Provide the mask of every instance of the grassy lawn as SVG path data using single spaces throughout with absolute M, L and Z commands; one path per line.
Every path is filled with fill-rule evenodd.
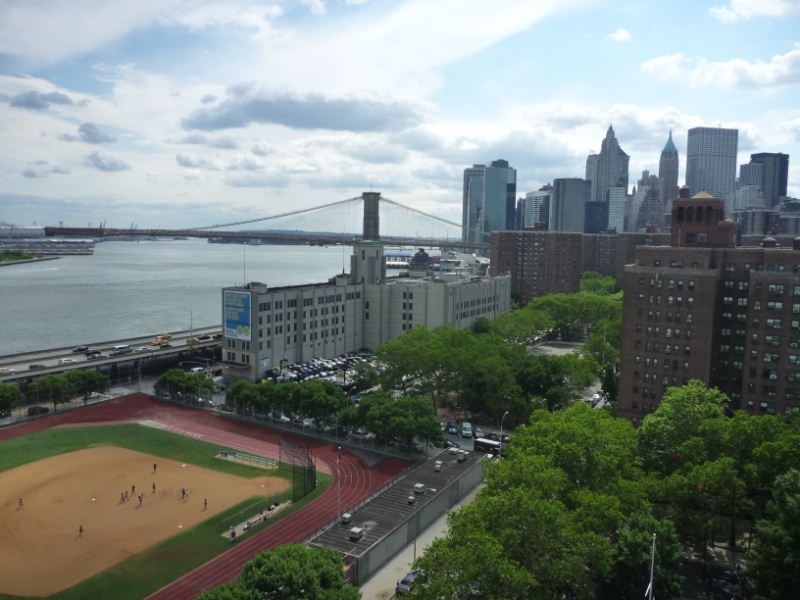
M 250 498 L 180 534 L 166 540 L 68 589 L 48 597 L 54 600 L 139 600 L 224 551 L 231 545 L 220 533 L 220 522 L 252 505 L 257 498 Z M 104 445 L 114 445 L 245 477 L 265 476 L 264 470 L 213 458 L 224 447 L 152 428 L 133 424 L 119 425 L 51 429 L 0 442 L 0 471 L 48 457 L 80 449 Z M 255 528 L 252 533 L 293 512 L 320 495 L 330 482 L 330 476 L 319 472 L 317 489 L 290 508 Z M 291 473 L 282 468 L 268 473 L 291 480 Z M 0 594 L 0 600 L 19 600 L 23 597 Z M 292 493 L 288 490 L 283 496 L 290 498 Z

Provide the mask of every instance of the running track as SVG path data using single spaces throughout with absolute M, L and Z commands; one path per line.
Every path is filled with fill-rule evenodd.
M 246 562 L 259 552 L 281 544 L 301 542 L 337 515 L 336 487 L 336 447 L 318 440 L 231 419 L 210 412 L 160 401 L 146 394 L 135 394 L 0 430 L 0 440 L 18 436 L 61 425 L 142 421 L 154 421 L 169 430 L 215 443 L 274 457 L 278 457 L 278 442 L 282 437 L 298 446 L 309 446 L 317 460 L 318 469 L 333 474 L 332 484 L 322 495 L 300 510 L 236 544 L 225 552 L 149 596 L 149 600 L 190 600 L 209 588 L 236 578 Z M 397 459 L 383 459 L 369 467 L 361 459 L 343 449 L 340 457 L 341 503 L 343 509 L 360 501 L 408 468 L 408 462 Z

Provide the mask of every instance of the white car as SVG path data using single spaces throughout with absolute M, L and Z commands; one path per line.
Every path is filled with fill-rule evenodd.
M 76 360 L 71 358 L 63 358 L 58 361 L 58 366 L 62 365 L 71 364 L 76 362 Z
M 143 346 L 135 349 L 135 351 L 139 352 L 143 352 L 150 351 L 152 348 L 148 346 Z

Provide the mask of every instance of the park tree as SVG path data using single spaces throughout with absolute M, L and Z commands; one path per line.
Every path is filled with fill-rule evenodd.
M 358 589 L 346 583 L 340 555 L 335 550 L 324 548 L 312 549 L 300 544 L 287 544 L 259 554 L 247 563 L 237 581 L 209 591 L 200 596 L 200 600 L 253 600 L 258 599 L 281 600 L 294 600 L 300 598 L 307 600 L 357 600 L 361 597 Z
M 352 381 L 356 390 L 367 390 L 377 385 L 379 381 L 379 375 L 377 369 L 368 363 L 364 362 L 358 362 L 352 372 Z
M 0 383 L 0 410 L 6 410 L 17 404 L 22 403 L 23 395 L 19 387 L 14 384 Z
M 602 295 L 610 295 L 616 293 L 616 282 L 613 276 L 608 276 L 592 271 L 586 271 L 581 274 L 580 287 L 580 292 L 585 292 Z
M 261 395 L 259 387 L 252 383 L 246 380 L 241 379 L 236 381 L 227 388 L 226 393 L 226 404 L 233 406 L 239 411 L 259 406 L 261 403 Z
M 27 384 L 25 395 L 28 400 L 35 403 L 44 402 L 51 402 L 55 411 L 58 404 L 69 402 L 75 395 L 76 391 L 69 379 L 63 375 L 46 375 Z
M 110 380 L 107 375 L 98 371 L 81 369 L 68 371 L 65 375 L 76 392 L 85 395 L 94 392 L 104 392 L 109 388 Z
M 656 554 L 654 578 L 654 597 L 660 600 L 670 600 L 682 596 L 682 548 L 679 537 L 672 523 L 667 519 L 657 519 L 645 512 L 637 512 L 628 516 L 619 530 L 614 548 L 614 564 L 611 577 L 601 585 L 598 598 L 604 600 L 641 600 L 649 582 L 649 571 L 653 541 L 652 536 L 656 533 Z
M 755 540 L 748 557 L 747 572 L 755 586 L 755 598 L 765 600 L 788 600 L 796 598 L 800 585 L 800 471 L 792 469 L 776 478 L 773 489 L 773 501 L 769 504 L 766 517 L 758 522 L 755 529 Z
M 492 323 L 491 330 L 507 341 L 514 341 L 526 344 L 550 330 L 554 325 L 554 321 L 544 312 L 528 307 L 511 312 L 500 314 Z
M 708 421 L 723 416 L 728 402 L 727 397 L 715 388 L 708 388 L 700 380 L 690 380 L 685 386 L 668 388 L 658 408 L 644 419 L 639 431 L 640 442 L 647 467 L 665 474 L 671 473 L 687 460 L 701 462 L 706 455 L 706 448 L 701 435 Z

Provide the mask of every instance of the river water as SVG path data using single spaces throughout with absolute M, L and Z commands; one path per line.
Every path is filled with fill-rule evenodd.
M 94 256 L 64 256 L 56 260 L 0 267 L 0 355 L 99 342 L 221 324 L 221 287 L 259 280 L 272 287 L 322 282 L 345 269 L 349 271 L 350 246 L 315 247 L 288 245 L 247 246 L 236 244 L 211 244 L 201 240 L 178 241 L 104 242 L 96 244 Z

